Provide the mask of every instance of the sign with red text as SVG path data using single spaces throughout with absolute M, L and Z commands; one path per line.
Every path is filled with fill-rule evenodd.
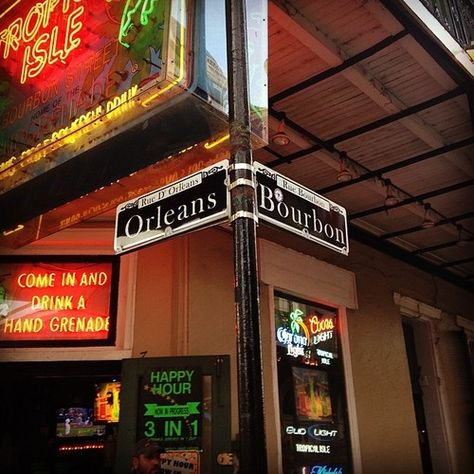
M 161 474 L 199 474 L 200 470 L 200 451 L 184 450 L 182 451 L 168 451 L 160 456 L 161 458 Z
M 0 146 L 0 191 L 8 189 L 49 169 L 54 165 L 46 157 L 62 162 L 94 146 L 128 128 L 133 121 L 142 116 L 185 80 L 185 42 L 188 11 L 183 0 L 150 1 L 92 0 L 50 0 L 39 2 L 32 0 L 14 1 L 0 13 Z M 20 171 L 28 167 L 28 175 Z M 161 91 L 156 90 L 157 83 L 161 86 Z
M 115 283 L 116 273 L 113 269 L 112 261 L 92 261 L 88 260 L 73 262 L 46 260 L 34 262 L 0 264 L 0 344 L 31 343 L 35 345 L 54 343 L 81 345 L 93 345 L 113 342 L 115 323 L 114 305 L 116 287 Z

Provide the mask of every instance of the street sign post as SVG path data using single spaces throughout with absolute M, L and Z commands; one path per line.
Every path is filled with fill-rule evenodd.
M 349 245 L 346 210 L 337 204 L 288 178 L 259 163 L 255 162 L 254 167 L 256 173 L 257 187 L 257 203 L 259 219 L 308 239 L 344 255 L 348 255 Z
M 227 179 L 228 161 L 224 160 L 156 190 L 124 203 L 117 207 L 116 217 L 114 249 L 117 254 L 123 253 L 182 233 L 203 228 L 228 219 L 229 211 L 229 202 L 227 188 Z

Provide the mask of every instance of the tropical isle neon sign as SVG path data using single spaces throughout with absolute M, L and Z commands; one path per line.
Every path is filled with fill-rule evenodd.
M 11 115 L 21 106 L 16 106 L 12 88 L 12 106 L 3 114 L 1 126 L 11 127 L 5 159 L 0 158 L 0 180 L 7 179 L 55 152 L 65 155 L 76 152 L 79 147 L 92 147 L 115 132 L 111 129 L 102 130 L 109 120 L 125 121 L 123 116 L 138 116 L 137 105 L 147 107 L 159 97 L 180 83 L 184 77 L 185 65 L 185 52 L 186 10 L 184 0 L 177 1 L 178 21 L 177 31 L 179 48 L 176 77 L 163 87 L 155 91 L 149 84 L 137 84 L 134 77 L 147 68 L 150 61 L 145 58 L 142 65 L 129 51 L 137 33 L 158 20 L 163 13 L 160 0 L 117 1 L 71 0 L 43 0 L 35 3 L 17 0 L 0 14 L 3 23 L 0 27 L 0 62 L 4 63 L 9 75 L 24 87 L 19 97 L 23 104 L 22 115 Z M 38 120 L 32 113 L 30 118 L 25 113 L 37 108 L 35 114 L 41 114 L 39 107 L 43 105 L 47 112 L 51 106 L 41 94 L 43 84 L 42 79 L 47 76 L 57 96 L 48 100 L 59 105 L 54 117 Z M 106 79 L 107 93 L 96 94 L 91 87 Z M 148 49 L 160 52 L 160 42 L 148 33 L 150 43 Z M 113 74 L 123 74 L 123 81 L 115 81 Z M 66 66 L 72 66 L 70 76 L 63 71 Z M 96 68 L 100 63 L 103 70 L 99 78 Z M 68 145 L 74 145 L 73 150 L 58 150 Z M 27 7 L 13 14 L 18 5 Z M 131 61 L 133 68 L 128 72 L 127 65 Z M 23 94 L 31 94 L 30 87 L 34 93 L 25 99 Z M 125 48 L 114 48 L 118 43 Z M 117 91 L 113 87 L 108 84 L 117 84 Z
M 82 16 L 85 10 L 84 5 L 77 5 L 82 0 L 44 0 L 46 1 L 35 3 L 24 17 L 18 17 L 0 32 L 0 46 L 3 50 L 2 58 L 7 59 L 12 52 L 17 52 L 24 47 L 21 59 L 21 68 L 20 83 L 25 83 L 28 79 L 37 77 L 47 65 L 51 65 L 59 61 L 64 63 L 73 50 L 77 48 L 81 42 L 79 34 L 83 27 Z M 55 13 L 61 15 L 65 28 L 60 32 L 58 24 L 51 28 L 52 18 Z

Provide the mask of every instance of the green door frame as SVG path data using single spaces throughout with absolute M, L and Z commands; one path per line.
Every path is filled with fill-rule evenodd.
M 211 461 L 213 474 L 229 474 L 232 470 L 232 466 L 222 466 L 217 463 L 218 453 L 231 452 L 231 424 L 230 389 L 230 357 L 226 355 L 216 355 L 214 356 L 190 356 L 147 358 L 137 358 L 123 360 L 122 369 L 122 384 L 120 398 L 121 404 L 115 470 L 116 474 L 130 474 L 133 447 L 137 439 L 137 428 L 140 381 L 147 371 L 158 367 L 165 368 L 199 367 L 203 376 L 211 376 L 212 383 L 211 436 Z

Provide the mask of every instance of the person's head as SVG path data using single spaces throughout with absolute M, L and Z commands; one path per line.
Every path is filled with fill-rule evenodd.
M 161 465 L 160 455 L 166 451 L 154 441 L 147 439 L 142 439 L 136 443 L 132 459 L 132 464 L 133 472 L 137 474 L 159 474 Z

